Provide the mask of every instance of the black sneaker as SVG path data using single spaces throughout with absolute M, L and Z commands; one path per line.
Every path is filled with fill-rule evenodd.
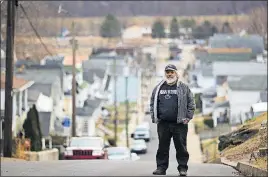
M 153 173 L 153 175 L 166 175 L 166 171 L 161 169 L 156 169 Z
M 180 170 L 179 172 L 179 176 L 187 176 L 187 171 L 185 170 Z

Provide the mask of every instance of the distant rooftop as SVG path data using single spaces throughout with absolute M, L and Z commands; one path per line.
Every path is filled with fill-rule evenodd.
M 79 116 L 85 116 L 90 117 L 94 112 L 100 105 L 102 100 L 100 99 L 95 98 L 94 100 L 87 99 L 84 104 L 84 107 L 82 108 L 76 108 L 76 114 Z
M 213 74 L 216 76 L 226 76 L 233 75 L 237 76 L 250 75 L 266 75 L 268 71 L 267 70 L 267 64 L 263 63 L 251 62 L 233 62 L 229 61 L 231 62 L 213 62 Z
M 13 79 L 13 89 L 19 89 L 25 86 L 29 87 L 29 85 L 30 87 L 32 83 L 33 85 L 33 82 L 30 82 L 33 80 L 29 79 L 25 79 L 14 76 Z M 5 81 L 6 77 L 5 79 L 5 75 L 3 72 L 1 75 L 1 89 L 5 89 L 5 83 L 6 83 Z
M 248 91 L 263 91 L 267 90 L 267 75 L 260 76 L 256 76 L 250 75 L 248 76 L 240 76 L 236 78 L 228 77 L 228 83 L 229 87 L 231 90 Z

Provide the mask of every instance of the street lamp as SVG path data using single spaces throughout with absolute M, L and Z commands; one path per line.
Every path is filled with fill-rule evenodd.
M 125 127 L 126 125 L 125 129 L 126 127 L 126 146 L 129 147 L 129 137 L 128 133 L 129 119 L 128 114 L 129 116 L 129 108 L 128 93 L 128 84 L 129 72 L 129 68 L 127 64 L 126 65 L 124 68 L 125 84 L 125 98 L 126 112 L 125 125 L 126 123 Z

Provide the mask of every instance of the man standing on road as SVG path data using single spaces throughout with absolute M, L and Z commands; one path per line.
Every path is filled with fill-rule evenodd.
M 152 93 L 150 107 L 151 117 L 153 123 L 157 123 L 157 130 L 158 134 L 159 144 L 156 156 L 157 168 L 153 173 L 155 175 L 166 175 L 166 170 L 168 169 L 169 161 L 169 153 L 171 138 L 173 138 L 174 143 L 176 150 L 176 159 L 177 157 L 179 176 L 185 176 L 187 175 L 189 155 L 186 145 L 188 128 L 188 123 L 193 117 L 195 105 L 192 93 L 187 85 L 180 81 L 177 73 L 177 69 L 175 65 L 170 64 L 165 67 L 165 79 L 158 84 L 154 89 Z

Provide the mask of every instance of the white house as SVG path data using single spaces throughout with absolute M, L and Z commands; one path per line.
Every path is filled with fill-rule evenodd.
M 213 69 L 212 67 L 213 74 L 216 79 L 217 88 L 217 92 L 218 96 L 224 96 L 226 91 L 222 86 L 223 83 L 227 81 L 227 77 L 230 76 L 239 76 L 254 75 L 252 76 L 259 75 L 266 75 L 267 73 L 267 64 L 254 62 L 231 62 L 233 61 L 226 62 L 220 61 L 218 62 L 213 62 Z
M 203 115 L 207 115 L 213 113 L 214 107 L 214 99 L 216 96 L 216 91 L 214 87 L 210 87 L 212 88 L 207 89 L 202 92 L 201 101 L 202 99 L 202 113 Z
M 257 103 L 260 98 L 260 92 L 266 90 L 267 90 L 267 75 L 259 76 L 255 76 L 249 75 L 251 76 L 242 76 L 237 78 L 233 77 L 232 78 L 228 77 L 228 87 L 229 85 L 228 93 L 228 97 L 227 95 L 230 105 L 230 123 L 235 124 L 239 123 L 243 123 L 247 118 L 247 113 L 249 113 L 251 105 L 255 103 Z
M 212 118 L 214 121 L 214 127 L 216 127 L 218 123 L 218 118 L 225 113 L 226 110 L 227 112 L 227 116 L 228 116 L 230 108 L 230 106 L 229 101 L 225 101 L 220 103 L 215 103 L 214 106 L 212 114 Z
M 212 87 L 215 87 L 216 83 L 215 78 L 212 73 L 212 67 L 211 65 L 207 65 L 203 64 L 202 66 L 201 64 L 201 72 L 197 73 L 197 83 L 201 88 L 205 90 L 206 89 L 208 89 Z
M 13 77 L 13 105 L 12 124 L 12 128 L 13 136 L 16 136 L 17 132 L 22 128 L 22 125 L 26 117 L 27 113 L 29 109 L 28 104 L 28 88 L 34 83 L 33 81 L 29 81 L 19 78 Z M 2 112 L 5 108 L 5 74 L 2 73 L 1 76 L 1 110 Z
M 99 99 L 88 99 L 85 103 L 83 108 L 77 108 L 76 111 L 76 122 L 77 128 L 76 130 L 77 136 L 96 136 L 96 122 L 101 114 L 101 108 L 102 104 L 100 103 L 103 102 Z
M 139 38 L 143 37 L 143 33 L 144 31 L 143 27 L 134 25 L 134 26 L 129 27 L 124 30 L 122 36 L 123 39 L 132 39 Z

